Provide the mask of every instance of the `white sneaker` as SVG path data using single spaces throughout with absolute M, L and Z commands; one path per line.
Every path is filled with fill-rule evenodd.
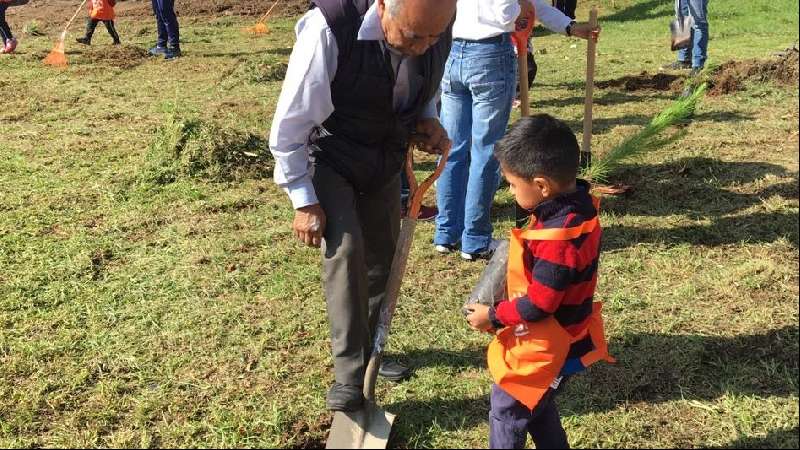
M 435 245 L 435 249 L 438 253 L 443 254 L 449 254 L 457 250 L 458 248 L 458 244 L 446 244 L 438 245 L 439 244 Z
M 496 239 L 492 239 L 487 249 L 483 251 L 476 253 L 466 253 L 462 251 L 461 254 L 462 259 L 469 261 L 476 261 L 482 259 L 491 259 L 495 251 L 498 247 L 501 241 Z

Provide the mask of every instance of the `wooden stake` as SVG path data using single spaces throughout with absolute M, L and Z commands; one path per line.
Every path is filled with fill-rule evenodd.
M 583 144 L 581 150 L 581 154 L 580 163 L 582 168 L 588 168 L 591 164 L 591 151 L 593 100 L 594 77 L 596 57 L 596 42 L 590 37 L 587 43 L 586 91 L 583 130 Z M 590 12 L 590 17 L 589 24 L 593 30 L 597 25 L 597 10 L 594 6 Z

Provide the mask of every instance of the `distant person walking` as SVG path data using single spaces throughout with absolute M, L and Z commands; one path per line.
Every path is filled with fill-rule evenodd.
M 88 4 L 90 17 L 87 20 L 86 31 L 85 36 L 76 39 L 77 42 L 86 45 L 91 45 L 91 40 L 98 23 L 103 22 L 110 36 L 112 37 L 114 45 L 121 45 L 120 37 L 115 28 L 114 20 L 115 16 L 114 6 L 116 5 L 116 0 L 91 0 Z
M 676 17 L 691 17 L 693 21 L 691 32 L 691 44 L 689 48 L 679 49 L 677 56 L 677 60 L 670 64 L 661 67 L 662 70 L 691 70 L 694 76 L 704 68 L 707 59 L 709 36 L 709 25 L 707 17 L 708 7 L 708 0 L 675 0 Z
M 9 54 L 14 52 L 17 46 L 17 41 L 13 35 L 10 27 L 6 20 L 6 11 L 10 5 L 11 1 L 9 0 L 0 0 L 0 37 L 2 40 L 0 48 L 0 54 Z
M 163 55 L 167 60 L 172 60 L 181 56 L 179 25 L 174 9 L 175 0 L 152 0 L 152 6 L 156 18 L 158 31 L 158 40 L 156 46 L 149 51 L 152 56 L 159 56 Z

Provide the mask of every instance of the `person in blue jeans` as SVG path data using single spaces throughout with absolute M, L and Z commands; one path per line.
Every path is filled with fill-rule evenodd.
M 433 244 L 439 253 L 451 253 L 460 247 L 462 258 L 469 261 L 490 258 L 499 243 L 492 238 L 493 229 L 491 218 L 492 202 L 500 181 L 499 165 L 493 154 L 495 143 L 505 134 L 516 92 L 517 78 L 517 59 L 511 37 L 519 17 L 527 18 L 531 9 L 535 9 L 538 20 L 551 30 L 586 39 L 598 32 L 585 24 L 578 24 L 544 0 L 459 0 L 457 17 L 453 29 L 454 39 L 442 82 L 440 121 L 453 144 L 444 170 L 437 183 L 437 205 L 439 210 Z
M 665 70 L 674 70 L 691 69 L 693 74 L 699 73 L 705 65 L 707 58 L 709 35 L 709 26 L 707 17 L 708 5 L 708 0 L 676 0 L 676 15 L 679 17 L 692 17 L 694 24 L 691 31 L 692 37 L 692 43 L 690 47 L 678 50 L 677 61 L 662 67 Z
M 150 54 L 154 56 L 163 56 L 168 60 L 174 59 L 181 56 L 179 28 L 177 17 L 174 10 L 174 0 L 152 0 L 152 6 L 157 21 L 158 39 L 156 46 L 150 49 Z

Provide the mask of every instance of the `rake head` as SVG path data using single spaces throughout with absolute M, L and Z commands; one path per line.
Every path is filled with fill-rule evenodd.
M 67 66 L 67 59 L 65 55 L 65 49 L 64 36 L 62 35 L 61 39 L 57 41 L 53 48 L 46 58 L 43 60 L 44 64 L 56 67 L 63 68 Z
M 266 34 L 270 31 L 267 25 L 263 22 L 260 22 L 253 26 L 245 28 L 244 31 L 246 33 L 255 35 Z

